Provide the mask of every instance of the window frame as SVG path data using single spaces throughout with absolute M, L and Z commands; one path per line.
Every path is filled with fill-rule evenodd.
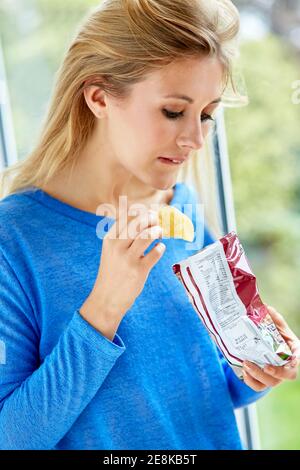
M 0 39 L 0 171 L 5 168 L 12 165 L 18 161 L 15 134 L 13 126 L 13 121 L 7 83 L 4 59 L 1 38 Z
M 225 113 L 222 106 L 216 116 L 216 126 L 212 144 L 214 162 L 215 166 L 215 174 L 217 182 L 219 207 L 218 207 L 220 226 L 223 236 L 232 231 L 237 232 L 232 183 L 225 123 Z M 255 403 L 241 409 L 235 410 L 235 413 L 240 434 L 244 447 L 248 450 L 261 450 L 257 411 Z

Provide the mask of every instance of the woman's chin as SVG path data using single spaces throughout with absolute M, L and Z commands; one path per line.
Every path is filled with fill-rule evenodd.
M 156 179 L 153 185 L 154 188 L 158 190 L 169 190 L 173 188 L 177 181 L 177 175 L 171 177 L 165 178 Z

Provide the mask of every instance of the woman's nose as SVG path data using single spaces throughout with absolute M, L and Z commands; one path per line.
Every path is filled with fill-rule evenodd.
M 202 148 L 204 143 L 205 137 L 203 133 L 202 124 L 198 124 L 193 127 L 188 127 L 178 140 L 178 145 L 187 147 L 187 146 L 194 150 L 198 150 Z

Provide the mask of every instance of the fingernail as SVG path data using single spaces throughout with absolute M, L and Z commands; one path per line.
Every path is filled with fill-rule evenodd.
M 159 243 L 158 245 L 157 243 L 157 249 L 161 252 L 163 252 L 164 251 L 166 247 L 163 243 Z
M 150 224 L 154 224 L 158 223 L 158 219 L 156 215 L 155 214 L 151 214 L 149 218 L 149 222 Z

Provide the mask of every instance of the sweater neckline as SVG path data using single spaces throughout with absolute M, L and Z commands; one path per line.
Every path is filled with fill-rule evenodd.
M 21 192 L 22 194 L 31 198 L 43 205 L 65 216 L 95 227 L 101 220 L 105 218 L 109 221 L 116 220 L 113 218 L 101 215 L 100 215 L 77 208 L 54 197 L 38 187 L 33 186 Z M 177 208 L 187 202 L 188 194 L 188 189 L 185 183 L 176 183 L 173 187 L 173 197 L 169 204 L 171 206 L 176 205 Z

